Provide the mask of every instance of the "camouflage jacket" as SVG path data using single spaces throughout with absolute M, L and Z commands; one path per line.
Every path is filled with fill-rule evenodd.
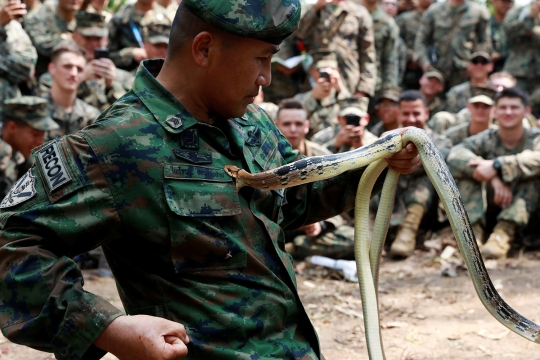
M 472 94 L 471 83 L 468 81 L 461 84 L 457 85 L 453 87 L 448 91 L 446 95 L 447 111 L 454 113 L 458 113 L 463 109 L 467 107 L 468 102 Z
M 19 22 L 12 21 L 4 27 L 0 26 L 0 118 L 2 118 L 3 112 L 3 102 L 20 94 L 17 84 L 24 81 L 29 78 L 36 62 L 37 58 L 37 53 L 26 33 Z
M 316 100 L 311 90 L 305 93 L 298 94 L 294 97 L 302 102 L 307 112 L 310 123 L 310 134 L 316 133 L 328 127 L 337 126 L 337 117 L 343 104 L 345 104 L 350 100 L 352 96 L 348 90 L 344 89 L 338 93 L 332 88 L 330 96 L 321 100 Z
M 515 7 L 508 12 L 503 23 L 503 27 L 507 37 L 508 45 L 508 56 L 503 69 L 516 77 L 523 77 L 540 76 L 540 34 L 532 29 L 540 25 L 540 19 L 534 19 L 529 16 L 530 9 L 528 5 L 521 7 Z
M 36 76 L 38 77 L 42 74 L 47 71 L 47 67 L 50 60 L 50 56 L 54 47 L 64 41 L 70 40 L 76 24 L 74 20 L 68 23 L 58 15 L 56 2 L 45 2 L 38 11 L 27 15 L 24 25 L 29 36 L 38 53 L 38 61 L 36 65 Z
M 503 24 L 496 21 L 494 16 L 491 16 L 488 23 L 490 28 L 491 33 L 492 47 L 493 52 L 500 53 L 503 62 L 507 58 L 508 54 L 508 46 L 507 37 L 503 27 Z
M 502 180 L 508 183 L 540 177 L 540 129 L 536 128 L 524 128 L 524 132 L 520 143 L 512 149 L 507 149 L 501 141 L 498 128 L 491 128 L 476 135 L 468 138 L 458 145 L 452 148 L 447 160 L 449 168 L 456 179 L 471 179 L 475 168 L 467 165 L 470 160 L 492 160 L 497 158 L 501 164 L 502 176 Z
M 111 88 L 107 90 L 104 79 L 92 79 L 82 82 L 79 87 L 77 95 L 79 99 L 101 111 L 105 110 L 107 108 L 126 93 L 131 87 L 135 78 L 131 73 L 121 69 L 116 69 L 116 76 Z M 38 96 L 46 97 L 50 93 L 50 89 L 52 85 L 52 78 L 49 72 L 45 72 L 39 79 Z
M 373 23 L 368 11 L 362 6 L 351 1 L 345 1 L 337 5 L 331 4 L 318 11 L 314 6 L 308 10 L 302 19 L 295 36 L 303 40 L 310 52 L 329 50 L 336 53 L 339 69 L 349 91 L 354 94 L 358 91 L 364 92 L 373 97 L 377 78 L 377 69 Z M 342 22 L 333 38 L 328 38 L 329 33 L 338 23 Z
M 130 3 L 122 7 L 112 18 L 108 24 L 110 57 L 118 68 L 129 70 L 136 69 L 138 65 L 133 59 L 133 49 L 143 47 L 143 28 L 146 24 L 157 23 L 172 24 L 166 9 L 155 2 L 153 9 L 144 14 L 135 10 L 135 3 Z
M 370 13 L 373 21 L 373 28 L 375 39 L 377 70 L 378 77 L 376 83 L 376 92 L 382 89 L 399 87 L 400 79 L 399 42 L 399 28 L 393 18 L 388 15 L 378 6 L 377 9 Z
M 49 102 L 49 110 L 51 118 L 61 127 L 59 129 L 46 132 L 45 136 L 45 140 L 51 140 L 66 135 L 73 134 L 94 122 L 100 114 L 100 111 L 94 107 L 77 98 L 73 107 L 72 111 L 68 113 L 65 109 L 55 103 L 51 96 L 47 95 L 46 97 Z
M 335 126 L 329 127 L 322 130 L 315 134 L 312 139 L 312 141 L 323 146 L 332 153 L 340 153 L 350 151 L 355 149 L 350 146 L 343 147 L 339 148 L 335 146 L 335 139 L 341 128 L 338 124 Z M 365 128 L 362 138 L 362 147 L 373 143 L 377 141 L 378 137 L 374 135 Z
M 446 102 L 442 100 L 439 96 L 435 96 L 428 104 L 428 108 L 430 112 L 430 116 L 432 116 L 440 112 L 446 110 L 447 106 Z
M 323 146 L 317 143 L 308 140 L 304 140 L 305 152 L 305 154 L 301 154 L 307 157 L 318 156 L 328 155 L 332 153 L 331 152 Z
M 11 146 L 6 142 L 1 139 L 1 133 L 0 136 L 0 196 L 5 197 L 9 191 L 19 178 L 18 173 L 18 168 L 25 160 L 23 156 L 18 152 L 14 153 Z
M 408 11 L 401 14 L 396 18 L 396 22 L 399 27 L 400 31 L 400 36 L 403 40 L 407 48 L 407 63 L 414 59 L 414 44 L 417 32 L 420 27 L 422 17 L 422 13 L 417 10 L 411 10 L 413 11 Z
M 461 143 L 466 139 L 471 136 L 469 129 L 470 127 L 470 123 L 462 123 L 452 127 L 445 131 L 443 134 L 445 136 L 452 142 L 453 146 L 457 145 Z M 489 128 L 498 128 L 498 125 L 491 124 Z
M 444 73 L 446 80 L 451 78 L 453 69 L 465 70 L 468 62 L 473 52 L 481 50 L 491 53 L 491 34 L 488 22 L 490 16 L 487 8 L 472 1 L 466 0 L 464 4 L 456 9 L 447 2 L 433 4 L 423 13 L 422 21 L 415 40 L 415 54 L 420 66 L 429 63 Z M 452 39 L 447 38 L 452 34 L 454 22 L 461 12 L 462 14 Z M 436 56 L 436 62 L 430 60 L 432 54 Z M 443 53 L 447 47 L 449 52 Z M 445 45 L 450 42 L 449 46 Z
M 287 359 L 319 359 L 320 351 L 316 334 L 298 296 L 292 259 L 284 250 L 284 229 L 296 229 L 352 209 L 361 171 L 350 172 L 331 179 L 278 191 L 243 188 L 240 192 L 222 167 L 230 163 L 256 174 L 300 158 L 270 119 L 256 106 L 250 105 L 242 118 L 224 120 L 220 128 L 197 121 L 155 78 L 163 64 L 163 60 L 150 60 L 142 62 L 132 89 L 99 117 L 97 122 L 76 134 L 47 143 L 33 152 L 36 164 L 25 176 L 34 190 L 26 200 L 14 205 L 4 202 L 0 217 L 0 326 L 9 340 L 56 353 L 57 359 L 99 359 L 104 353 L 91 344 L 108 324 L 123 313 L 106 300 L 83 290 L 82 276 L 72 257 L 101 245 L 116 279 L 126 313 L 159 316 L 184 324 L 190 338 L 188 359 L 233 359 L 253 357 Z

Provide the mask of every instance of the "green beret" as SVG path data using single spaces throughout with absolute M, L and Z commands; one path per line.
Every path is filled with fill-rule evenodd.
M 4 115 L 6 119 L 20 121 L 25 123 L 36 130 L 45 131 L 54 130 L 59 128 L 58 124 L 49 116 L 48 103 L 45 99 L 33 96 L 20 96 L 9 99 L 4 102 Z
M 185 0 L 181 3 L 193 13 L 204 21 L 223 30 L 240 36 L 257 39 L 271 43 L 278 44 L 298 28 L 301 15 L 301 9 L 300 0 L 227 0 Z
M 108 35 L 108 31 L 105 22 L 105 16 L 95 13 L 90 13 L 85 11 L 81 11 L 76 13 L 76 31 L 80 33 L 81 35 L 89 37 L 92 36 L 100 37 L 104 37 Z

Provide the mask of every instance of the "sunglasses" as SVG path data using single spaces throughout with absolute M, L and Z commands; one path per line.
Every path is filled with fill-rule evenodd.
M 490 61 L 486 59 L 482 58 L 474 58 L 476 59 L 472 59 L 471 62 L 472 64 L 477 65 L 477 64 L 486 65 L 490 63 Z

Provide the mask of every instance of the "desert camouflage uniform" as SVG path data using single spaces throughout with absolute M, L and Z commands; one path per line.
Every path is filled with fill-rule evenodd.
M 233 181 L 223 170 L 223 165 L 232 164 L 256 173 L 289 163 L 299 157 L 269 118 L 252 104 L 241 118 L 224 120 L 221 128 L 198 122 L 155 78 L 163 64 L 163 60 L 146 60 L 140 67 L 132 90 L 105 112 L 95 124 L 78 133 L 47 144 L 33 151 L 37 166 L 31 169 L 37 193 L 27 201 L 0 211 L 0 294 L 3 304 L 0 308 L 0 326 L 10 340 L 54 352 L 61 358 L 98 358 L 104 354 L 92 344 L 97 335 L 122 312 L 105 300 L 82 290 L 82 276 L 71 257 L 101 245 L 113 270 L 126 313 L 159 316 L 184 324 L 190 338 L 188 358 L 231 359 L 252 357 L 288 359 L 321 359 L 317 337 L 297 294 L 292 259 L 284 250 L 283 229 L 293 229 L 337 215 L 352 208 L 361 171 L 344 174 L 333 179 L 276 191 L 247 188 L 238 191 Z M 62 164 L 53 178 L 48 165 L 52 160 Z
M 398 87 L 400 82 L 399 29 L 394 19 L 388 15 L 378 6 L 374 11 L 370 13 L 373 21 L 373 30 L 375 38 L 376 57 L 377 65 L 377 70 L 376 93 L 387 88 L 394 88 Z
M 349 91 L 353 94 L 359 90 L 373 97 L 377 78 L 377 69 L 373 23 L 368 11 L 362 6 L 348 0 L 337 5 L 331 4 L 318 11 L 315 7 L 310 8 L 303 17 L 299 29 L 294 35 L 303 40 L 310 52 L 315 52 L 328 50 L 336 53 L 337 57 L 339 70 Z M 344 19 L 333 38 L 326 38 L 333 27 L 344 15 Z
M 424 12 L 415 42 L 415 55 L 422 68 L 427 62 L 442 72 L 447 80 L 447 88 L 460 84 L 467 80 L 466 71 L 467 65 L 473 52 L 482 50 L 491 53 L 491 33 L 488 25 L 489 15 L 487 8 L 472 1 L 467 0 L 464 4 L 455 9 L 447 2 L 433 4 Z M 463 13 L 451 40 L 448 38 L 452 33 L 453 24 L 459 13 Z M 430 59 L 431 48 L 435 50 L 437 60 L 433 63 Z M 448 53 L 442 54 L 449 40 Z
M 294 97 L 302 102 L 307 112 L 310 123 L 310 129 L 309 136 L 329 127 L 334 127 L 338 125 L 337 118 L 341 108 L 349 103 L 352 96 L 348 90 L 344 89 L 338 93 L 333 89 L 332 89 L 329 97 L 319 100 L 315 99 L 311 90 L 305 93 L 298 94 Z
M 5 100 L 18 96 L 20 93 L 17 85 L 29 78 L 37 59 L 37 53 L 26 33 L 19 22 L 13 20 L 4 27 L 0 25 L 0 119 L 2 118 L 3 112 L 3 104 Z
M 115 79 L 111 88 L 107 90 L 105 83 L 105 79 L 92 79 L 82 82 L 78 90 L 77 96 L 86 103 L 102 111 L 114 103 L 118 99 L 124 95 L 131 87 L 135 77 L 130 73 L 117 67 Z M 52 78 L 49 72 L 45 72 L 39 79 L 38 96 L 45 96 L 50 93 L 50 89 L 52 85 Z
M 447 161 L 452 174 L 456 180 L 470 220 L 472 224 L 485 220 L 485 202 L 483 198 L 483 185 L 472 178 L 475 168 L 467 165 L 470 160 L 491 160 L 498 159 L 501 165 L 502 180 L 511 187 L 513 197 L 511 205 L 500 212 L 497 219 L 511 221 L 521 228 L 526 226 L 532 213 L 538 205 L 538 179 L 540 175 L 540 130 L 535 128 L 525 129 L 523 136 L 519 144 L 512 149 L 507 149 L 501 141 L 498 129 L 489 129 L 467 139 L 453 149 L 449 155 Z M 486 184 L 488 206 L 492 205 L 493 197 L 491 186 Z
M 45 2 L 40 8 L 39 12 L 28 14 L 25 20 L 25 28 L 37 51 L 38 57 L 35 75 L 37 79 L 42 74 L 47 71 L 47 67 L 50 61 L 50 56 L 54 47 L 63 42 L 71 39 L 76 24 L 75 20 L 68 23 L 60 17 L 57 10 L 57 6 L 55 2 Z
M 55 139 L 55 138 L 70 134 L 73 134 L 94 122 L 100 114 L 100 111 L 94 107 L 77 98 L 70 113 L 66 112 L 65 109 L 56 104 L 49 94 L 46 99 L 49 101 L 49 110 L 51 118 L 59 125 L 59 129 L 46 132 L 45 137 L 46 141 Z
M 540 19 L 534 19 L 529 16 L 531 6 L 527 5 L 522 7 L 515 7 L 508 12 L 503 23 L 503 27 L 507 37 L 508 45 L 508 56 L 504 66 L 504 70 L 510 73 L 516 78 L 518 86 L 524 89 L 531 94 L 538 88 L 540 81 L 540 33 L 533 30 L 540 25 Z
M 502 25 L 502 23 L 497 22 L 493 14 L 490 18 L 488 23 L 490 28 L 491 33 L 492 47 L 494 53 L 499 53 L 502 57 L 494 63 L 494 68 L 493 72 L 498 72 L 503 70 L 505 61 L 508 55 L 508 44 L 506 34 Z
M 154 2 L 154 8 L 145 14 L 140 13 L 135 10 L 135 3 L 131 3 L 126 5 L 114 15 L 108 25 L 109 35 L 109 43 L 110 57 L 117 67 L 128 71 L 137 68 L 138 64 L 133 60 L 133 49 L 143 47 L 143 27 L 151 23 L 171 25 L 172 23 L 166 9 Z M 137 32 L 140 37 L 141 42 L 138 41 Z

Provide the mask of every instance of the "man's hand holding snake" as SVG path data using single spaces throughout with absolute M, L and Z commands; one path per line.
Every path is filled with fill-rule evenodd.
M 421 163 L 417 148 L 413 143 L 409 143 L 407 146 L 387 159 L 385 159 L 388 164 L 388 167 L 394 170 L 402 175 L 406 175 L 411 173 L 420 166 Z M 405 127 L 392 131 L 392 132 L 396 132 L 401 135 L 412 127 Z M 381 135 L 381 138 L 388 134 L 390 132 L 386 132 Z

